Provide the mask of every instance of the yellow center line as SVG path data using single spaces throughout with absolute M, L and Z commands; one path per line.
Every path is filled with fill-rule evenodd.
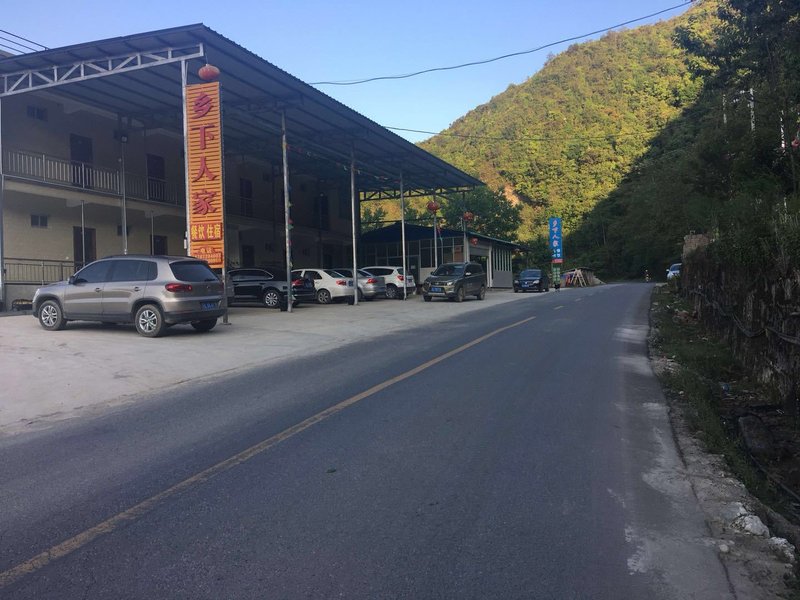
M 72 553 L 102 536 L 113 532 L 126 523 L 131 522 L 145 515 L 169 498 L 207 481 L 213 477 L 231 469 L 322 421 L 363 400 L 391 386 L 415 375 L 498 334 L 533 320 L 535 315 L 497 329 L 443 354 L 399 375 L 389 379 L 326 409 L 267 439 L 174 485 L 163 491 L 58 544 L 4 572 L 0 573 L 0 589 L 5 588 L 21 578 L 37 571 L 52 562 Z

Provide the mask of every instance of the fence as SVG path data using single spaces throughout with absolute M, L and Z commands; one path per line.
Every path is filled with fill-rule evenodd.
M 82 264 L 73 261 L 8 258 L 5 261 L 5 268 L 4 283 L 9 284 L 36 284 L 43 285 L 47 283 L 64 280 L 74 274 L 77 269 L 81 268 Z

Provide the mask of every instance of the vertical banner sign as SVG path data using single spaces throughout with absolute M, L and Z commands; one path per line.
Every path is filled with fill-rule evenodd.
M 552 263 L 557 264 L 563 263 L 562 227 L 562 221 L 560 217 L 549 217 L 549 242 L 552 253 Z
M 188 190 L 187 209 L 189 216 L 189 255 L 205 260 L 213 268 L 221 268 L 225 265 L 224 239 L 222 153 L 219 82 L 187 85 L 186 93 L 188 130 Z

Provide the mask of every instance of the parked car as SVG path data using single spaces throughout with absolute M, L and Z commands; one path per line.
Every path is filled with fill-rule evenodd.
M 316 300 L 321 304 L 328 304 L 334 301 L 347 299 L 355 296 L 355 290 L 352 278 L 345 277 L 343 274 L 331 269 L 298 269 L 292 271 L 292 278 L 309 278 L 313 280 L 316 290 Z
M 75 320 L 115 323 L 133 323 L 140 334 L 146 337 L 159 337 L 171 324 L 188 323 L 199 332 L 209 331 L 215 326 L 218 318 L 224 314 L 224 285 L 206 262 L 189 257 L 136 255 L 106 257 L 89 264 L 67 280 L 43 286 L 37 289 L 33 299 L 33 312 L 43 328 L 51 331 L 63 329 L 68 321 Z
M 377 276 L 364 269 L 358 269 L 358 276 L 357 281 L 359 293 L 359 300 L 364 299 L 371 300 L 377 297 L 386 295 L 386 284 L 383 277 Z M 333 269 L 347 277 L 352 277 L 352 268 L 337 268 Z
M 391 266 L 366 266 L 362 268 L 376 276 L 383 277 L 386 287 L 386 297 L 392 299 L 403 298 L 403 289 L 406 288 L 406 295 L 413 295 L 416 291 L 416 286 L 413 275 L 404 273 L 403 267 Z
M 680 277 L 682 263 L 675 263 L 668 268 L 666 272 L 666 277 L 668 281 Z
M 545 292 L 549 291 L 549 279 L 546 273 L 539 269 L 525 269 L 514 279 L 513 284 L 514 293 L 531 291 L 540 292 Z
M 485 299 L 486 287 L 485 277 L 482 266 L 477 263 L 467 262 L 469 263 L 446 263 L 439 266 L 423 283 L 422 297 L 426 302 L 430 301 L 435 297 L 446 298 L 460 302 L 468 295 L 474 295 L 480 300 Z
M 233 283 L 234 297 L 228 302 L 246 301 L 258 301 L 268 308 L 279 308 L 282 303 L 286 303 L 286 296 L 288 284 L 285 270 L 275 267 L 266 267 L 264 268 L 251 268 L 233 269 L 228 272 Z M 294 299 L 293 307 L 301 302 L 313 302 L 317 299 L 313 279 L 299 277 L 292 280 L 292 292 Z

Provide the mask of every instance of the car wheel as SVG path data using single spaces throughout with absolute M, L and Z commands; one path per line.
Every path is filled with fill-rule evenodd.
M 392 285 L 388 285 L 386 289 L 386 297 L 389 299 L 394 299 L 398 298 L 398 290 L 396 286 Z
M 423 298 L 425 302 L 429 302 L 432 301 L 432 297 L 428 295 L 423 295 Z
M 465 295 L 464 291 L 463 286 L 462 286 L 457 289 L 455 294 L 455 298 L 454 298 L 456 302 L 463 302 Z
M 269 288 L 263 292 L 261 300 L 264 305 L 268 308 L 273 309 L 279 308 L 281 301 L 281 296 L 277 289 Z
M 514 289 L 514 293 L 519 293 L 520 290 L 515 288 Z
M 208 319 L 195 322 L 192 322 L 191 325 L 196 331 L 201 332 L 205 332 L 209 331 L 213 329 L 217 323 L 217 319 L 216 318 L 212 319 Z
M 66 319 L 64 319 L 62 310 L 58 302 L 54 300 L 48 300 L 43 302 L 39 309 L 38 319 L 41 325 L 45 330 L 54 331 L 63 329 L 66 323 Z
M 158 306 L 151 304 L 147 304 L 140 307 L 137 311 L 135 317 L 135 326 L 138 333 L 142 336 L 152 338 L 159 337 L 163 333 L 165 326 L 162 312 Z
M 317 301 L 321 304 L 330 304 L 332 300 L 332 297 L 330 293 L 327 289 L 320 289 L 317 293 Z
M 363 293 L 359 288 L 358 293 L 358 298 L 359 302 L 365 301 L 364 300 L 364 295 Z
M 485 286 L 481 286 L 479 293 L 476 296 L 478 300 L 484 300 L 485 298 L 486 290 Z

